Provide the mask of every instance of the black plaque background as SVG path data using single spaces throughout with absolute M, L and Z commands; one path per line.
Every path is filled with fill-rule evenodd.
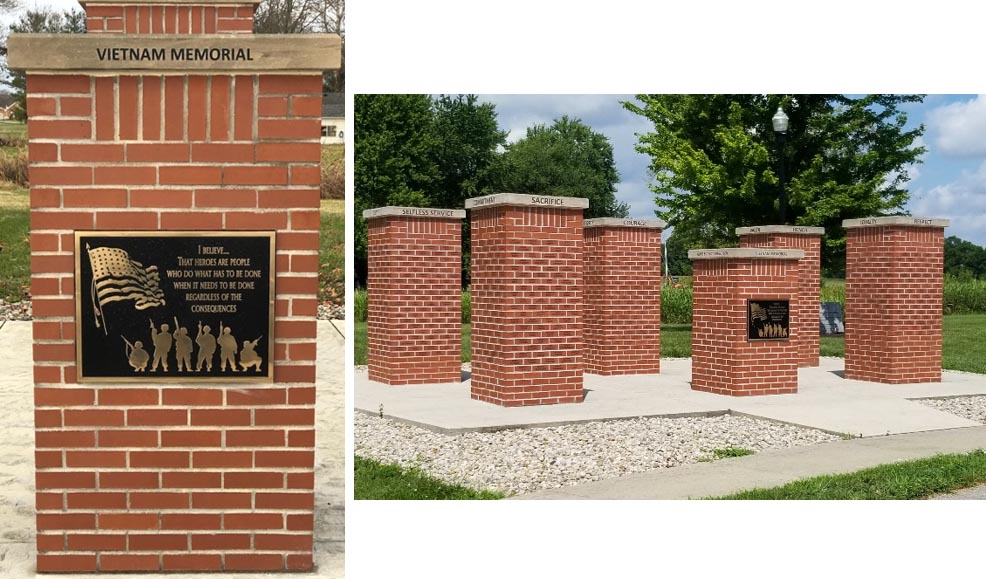
M 272 282 L 274 273 L 272 267 L 274 235 L 264 232 L 224 233 L 216 236 L 213 232 L 78 232 L 76 239 L 77 264 L 76 279 L 78 362 L 80 381 L 152 382 L 173 381 L 190 382 L 271 381 L 273 309 Z M 229 257 L 250 257 L 250 269 L 261 269 L 261 278 L 253 278 L 256 290 L 244 291 L 236 313 L 192 313 L 184 297 L 189 290 L 176 290 L 167 274 L 167 269 L 188 269 L 178 267 L 178 257 L 224 257 L 198 255 L 198 245 L 225 247 Z M 202 372 L 178 372 L 174 343 L 168 355 L 168 373 L 161 367 L 155 372 L 151 371 L 154 350 L 149 324 L 152 319 L 159 332 L 165 323 L 173 334 L 175 315 L 193 341 L 192 366 L 196 367 L 199 348 L 195 342 L 198 322 L 209 326 L 218 339 L 220 322 L 231 328 L 238 345 L 237 362 L 244 340 L 253 340 L 263 335 L 254 350 L 263 359 L 260 373 L 253 368 L 235 373 L 220 371 L 220 347 L 216 349 L 211 373 L 203 366 Z M 131 259 L 145 266 L 158 265 L 166 304 L 141 311 L 135 309 L 133 299 L 104 304 L 102 318 L 108 334 L 96 326 L 91 289 L 93 272 L 86 247 L 87 242 L 92 248 L 113 247 L 127 251 Z M 129 364 L 122 335 L 130 341 L 140 340 L 151 358 L 145 372 L 136 373 Z M 223 302 L 194 302 L 200 304 Z
M 748 328 L 748 340 L 767 341 L 789 340 L 790 330 L 789 317 L 790 311 L 790 302 L 785 300 L 748 300 L 747 306 Z M 787 331 L 788 336 L 784 337 L 760 337 L 757 332 L 762 326 L 760 322 L 753 319 L 752 314 L 752 304 L 756 304 L 765 309 L 768 313 L 769 318 L 767 323 L 778 323 Z

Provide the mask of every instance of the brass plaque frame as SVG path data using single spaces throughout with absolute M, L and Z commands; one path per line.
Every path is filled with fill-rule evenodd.
M 158 231 L 154 230 L 130 231 L 77 230 L 74 235 L 75 263 L 74 279 L 75 293 L 75 320 L 76 382 L 81 383 L 127 383 L 131 384 L 164 383 L 188 383 L 192 384 L 207 383 L 217 384 L 252 383 L 273 383 L 274 353 L 275 298 L 276 262 L 276 231 L 212 231 L 180 230 Z M 249 374 L 245 371 L 226 376 L 195 377 L 191 374 L 176 376 L 163 376 L 152 374 L 146 374 L 142 377 L 85 377 L 84 366 L 82 334 L 82 304 L 83 294 L 81 269 L 82 265 L 82 249 L 80 244 L 83 237 L 97 237 L 127 238 L 140 237 L 160 238 L 179 237 L 222 238 L 255 237 L 269 239 L 269 281 L 267 311 L 268 322 L 267 327 L 266 372 L 258 374 Z

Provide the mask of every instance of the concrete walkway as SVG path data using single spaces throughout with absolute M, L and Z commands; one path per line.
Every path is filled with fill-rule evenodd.
M 366 372 L 356 372 L 355 409 L 374 414 L 379 413 L 382 404 L 385 416 L 445 433 L 553 425 L 586 421 L 659 416 L 663 417 L 739 413 L 828 431 L 866 437 L 977 426 L 975 422 L 922 405 L 912 399 L 986 394 L 986 375 L 946 371 L 940 384 L 889 385 L 849 380 L 842 377 L 844 362 L 841 358 L 822 358 L 820 367 L 799 370 L 799 394 L 750 397 L 732 397 L 694 391 L 690 389 L 691 359 L 663 359 L 661 374 L 619 377 L 585 376 L 586 397 L 583 403 L 517 408 L 506 408 L 470 399 L 468 379 L 461 383 L 393 387 L 369 380 Z
M 744 457 L 725 459 L 709 463 L 697 463 L 518 496 L 514 499 L 685 499 L 727 495 L 744 490 L 779 486 L 799 479 L 821 475 L 847 473 L 887 463 L 928 457 L 941 453 L 965 453 L 986 447 L 986 426 L 846 440 L 811 446 L 765 452 Z M 963 491 L 967 496 L 946 495 L 938 498 L 983 498 L 986 492 L 981 488 Z
M 0 351 L 3 355 L 0 371 L 0 423 L 3 427 L 0 443 L 0 532 L 0 578 L 38 577 L 35 571 L 34 447 L 33 416 L 32 335 L 30 322 L 0 322 Z M 344 333 L 344 322 L 318 321 L 318 333 L 316 438 L 315 533 L 314 561 L 317 569 L 312 573 L 290 573 L 290 577 L 344 577 L 344 563 L 345 450 L 344 441 L 344 342 L 340 332 Z M 237 579 L 284 577 L 284 573 L 235 573 Z M 114 578 L 147 579 L 148 574 L 114 574 Z M 196 574 L 196 579 L 225 578 L 230 574 Z M 102 575 L 77 574 L 70 577 L 106 577 Z

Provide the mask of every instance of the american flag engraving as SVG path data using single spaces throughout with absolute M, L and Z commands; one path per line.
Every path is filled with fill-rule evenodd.
M 118 248 L 100 247 L 94 249 L 86 244 L 93 276 L 91 291 L 94 309 L 95 327 L 102 327 L 107 332 L 103 306 L 111 302 L 134 300 L 134 309 L 144 310 L 166 304 L 164 294 L 160 287 L 160 275 L 156 265 L 143 266 L 140 262 L 132 261 L 127 251 Z

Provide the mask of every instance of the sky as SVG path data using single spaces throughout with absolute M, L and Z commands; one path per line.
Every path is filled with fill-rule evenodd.
M 907 129 L 925 124 L 925 134 L 918 143 L 928 148 L 922 162 L 908 170 L 911 179 L 906 186 L 911 198 L 904 208 L 914 216 L 951 219 L 951 224 L 946 230 L 946 236 L 954 235 L 986 247 L 986 106 L 986 95 L 928 95 L 921 104 L 908 104 L 900 107 L 908 116 Z M 617 198 L 630 205 L 631 216 L 639 218 L 653 217 L 656 207 L 653 194 L 648 187 L 652 180 L 648 172 L 649 157 L 635 151 L 638 134 L 649 132 L 651 126 L 649 120 L 624 110 L 620 101 L 633 100 L 633 95 L 622 95 L 479 95 L 480 100 L 495 104 L 501 129 L 509 132 L 507 141 L 512 142 L 524 136 L 527 127 L 539 123 L 549 124 L 562 115 L 579 118 L 594 130 L 607 136 L 614 150 L 614 156 L 621 180 L 617 187 Z

